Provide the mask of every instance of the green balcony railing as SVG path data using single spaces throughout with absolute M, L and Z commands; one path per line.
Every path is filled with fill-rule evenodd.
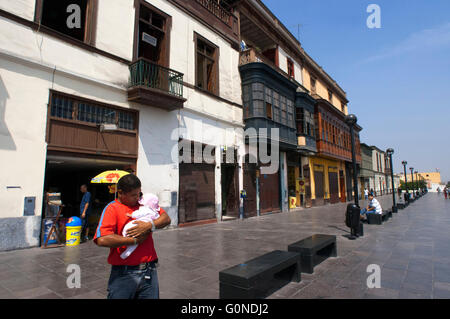
M 142 86 L 162 90 L 172 95 L 179 97 L 183 97 L 183 74 L 165 67 L 156 64 L 143 58 L 139 58 L 129 66 L 130 72 L 130 80 L 129 87 Z

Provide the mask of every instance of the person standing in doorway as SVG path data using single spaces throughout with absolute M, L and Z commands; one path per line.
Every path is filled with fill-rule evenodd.
M 91 194 L 88 190 L 86 184 L 82 184 L 84 185 L 81 185 L 80 190 L 83 194 L 83 196 L 80 205 L 80 217 L 82 221 L 81 241 L 84 242 L 88 240 L 88 236 L 89 228 L 88 221 L 91 210 Z
M 364 192 L 365 200 L 369 200 L 368 199 L 369 192 L 367 188 L 365 188 Z
M 131 228 L 127 231 L 127 237 L 122 236 L 124 227 L 128 222 L 133 221 L 131 214 L 140 207 L 138 202 L 142 195 L 141 188 L 141 183 L 137 176 L 130 174 L 121 178 L 117 183 L 118 199 L 108 204 L 103 211 L 94 239 L 94 243 L 102 247 L 110 248 L 108 263 L 112 266 L 108 284 L 108 299 L 159 299 L 159 286 L 156 267 L 158 259 L 154 246 L 152 234 L 154 230 L 166 227 L 171 221 L 166 212 L 161 207 L 159 212 L 160 217 L 149 222 L 135 221 L 136 226 Z M 139 245 L 126 260 L 119 256 L 131 245 Z

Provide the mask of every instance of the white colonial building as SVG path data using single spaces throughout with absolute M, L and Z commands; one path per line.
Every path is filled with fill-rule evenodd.
M 41 228 L 46 205 L 44 192 L 59 192 L 64 206 L 63 217 L 79 216 L 80 184 L 87 184 L 95 200 L 92 204 L 94 216 L 113 196 L 105 186 L 90 184 L 90 179 L 104 170 L 121 169 L 136 173 L 141 178 L 143 191 L 158 194 L 161 204 L 169 213 L 173 225 L 200 220 L 222 220 L 223 215 L 237 217 L 242 206 L 239 193 L 243 186 L 242 158 L 245 152 L 243 133 L 243 120 L 239 63 L 239 41 L 238 20 L 231 10 L 215 7 L 212 0 L 207 7 L 205 1 L 157 0 L 63 0 L 59 1 L 25 0 L 1 0 L 0 5 L 0 164 L 2 171 L 0 181 L 0 250 L 37 246 L 41 239 Z M 224 149 L 237 151 L 228 164 L 223 164 Z M 203 158 L 196 149 L 212 155 L 213 161 Z M 179 157 L 192 158 L 192 163 L 179 163 Z

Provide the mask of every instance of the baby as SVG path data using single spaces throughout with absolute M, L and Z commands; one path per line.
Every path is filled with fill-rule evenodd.
M 160 212 L 159 201 L 157 196 L 153 194 L 144 194 L 140 200 L 139 199 L 139 204 L 142 205 L 140 208 L 132 213 L 132 218 L 136 220 L 146 222 L 150 222 L 150 220 L 155 220 L 160 217 L 159 212 Z M 127 247 L 127 249 L 120 255 L 122 259 L 125 259 L 131 255 L 133 251 L 137 248 L 138 245 L 132 245 Z M 133 221 L 131 221 L 125 225 L 122 234 L 125 237 L 127 237 L 127 230 L 136 226 Z

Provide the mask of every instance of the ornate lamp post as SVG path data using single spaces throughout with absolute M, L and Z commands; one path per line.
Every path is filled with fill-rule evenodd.
M 389 157 L 391 173 L 392 192 L 393 198 L 393 204 L 392 211 L 393 213 L 397 213 L 398 211 L 395 198 L 395 194 L 396 194 L 394 182 L 393 166 L 392 155 L 394 154 L 394 150 L 392 148 L 388 148 L 386 152 Z
M 417 187 L 416 194 L 419 195 L 420 187 L 420 182 L 419 177 L 417 169 L 414 173 L 416 177 L 416 178 Z
M 351 143 L 352 154 L 353 174 L 353 180 L 355 205 L 359 207 L 358 195 L 358 186 L 357 175 L 356 162 L 355 147 L 354 130 L 354 126 L 357 122 L 357 118 L 355 115 L 351 114 L 345 117 L 345 121 L 348 126 L 350 127 Z
M 404 170 L 405 184 L 405 189 L 407 194 L 409 193 L 407 184 L 407 180 L 406 169 L 407 161 L 402 161 L 402 165 L 404 166 Z
M 415 193 L 414 179 L 413 172 L 414 168 L 412 167 L 409 168 L 411 172 L 412 186 L 412 192 L 414 199 L 416 198 Z

